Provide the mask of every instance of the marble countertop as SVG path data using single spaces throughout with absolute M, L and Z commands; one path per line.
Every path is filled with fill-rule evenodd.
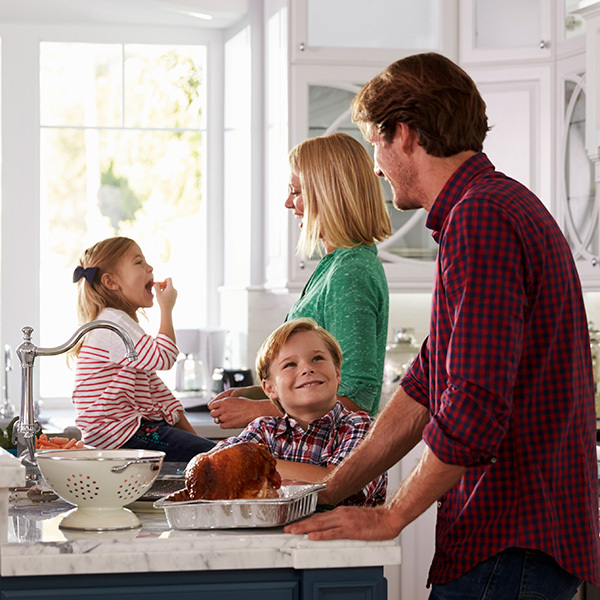
M 397 540 L 370 542 L 347 540 L 312 542 L 304 536 L 294 536 L 283 533 L 283 528 L 207 530 L 182 531 L 169 529 L 163 510 L 149 509 L 135 512 L 142 524 L 140 529 L 101 533 L 59 529 L 63 515 L 75 507 L 61 500 L 35 504 L 25 497 L 16 498 L 14 493 L 8 512 L 7 540 L 0 544 L 0 577 L 75 574 L 93 574 L 271 568 L 336 568 L 400 564 L 400 548 Z
M 14 457 L 0 448 L 0 517 L 0 577 L 82 574 L 95 574 L 275 568 L 294 568 L 298 569 L 398 565 L 401 555 L 398 540 L 367 542 L 351 540 L 337 540 L 325 542 L 311 542 L 304 536 L 294 536 L 284 533 L 282 528 L 203 530 L 186 531 L 170 529 L 163 510 L 132 505 L 143 527 L 137 529 L 108 532 L 92 532 L 61 529 L 59 525 L 65 515 L 76 507 L 60 499 L 52 502 L 34 503 L 22 493 L 8 492 L 9 487 L 23 486 L 25 470 Z M 223 430 L 214 423 L 207 411 L 187 412 L 188 418 L 199 434 L 214 439 L 221 439 L 235 434 L 240 430 Z M 49 415 L 49 425 L 60 431 L 74 423 L 74 410 L 60 408 Z

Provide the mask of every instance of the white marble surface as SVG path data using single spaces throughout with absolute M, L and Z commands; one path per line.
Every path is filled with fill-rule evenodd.
M 60 522 L 66 512 L 74 508 L 61 500 L 45 503 L 33 503 L 24 497 L 11 503 L 8 520 L 8 537 L 6 542 L 0 544 L 0 577 L 16 576 L 209 570 L 271 568 L 341 568 L 345 567 L 391 565 L 400 563 L 400 548 L 397 541 L 369 542 L 342 540 L 327 542 L 311 542 L 306 537 L 284 534 L 282 528 L 191 531 L 170 530 L 163 511 L 135 511 L 142 523 L 142 529 L 100 533 L 68 531 L 59 528 Z
M 62 500 L 34 504 L 22 493 L 12 493 L 12 502 L 4 504 L 5 513 L 0 518 L 0 577 L 75 574 L 94 574 L 272 568 L 340 568 L 362 566 L 398 565 L 400 561 L 400 548 L 397 540 L 374 542 L 343 540 L 327 542 L 311 542 L 306 537 L 284 534 L 282 528 L 179 531 L 169 529 L 163 510 L 134 509 L 143 526 L 139 529 L 100 533 L 66 530 L 59 527 L 64 515 L 75 508 Z M 217 439 L 236 434 L 237 430 L 222 430 L 212 422 L 207 412 L 189 412 L 188 418 L 200 435 Z M 49 421 L 59 430 L 74 423 L 74 411 L 66 409 L 53 412 Z M 11 474 L 5 469 L 6 485 L 10 487 L 23 485 L 20 463 L 12 456 L 7 459 L 11 467 L 18 465 L 18 473 Z M 9 455 L 2 450 L 0 458 Z
M 0 449 L 0 540 L 7 540 L 8 530 L 9 492 L 10 488 L 21 486 L 25 484 L 26 469 L 18 460 L 4 449 Z

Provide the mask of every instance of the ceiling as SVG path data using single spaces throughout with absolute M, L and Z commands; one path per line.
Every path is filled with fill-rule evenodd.
M 226 28 L 236 23 L 247 13 L 249 0 L 0 0 L 0 21 L 5 22 L 30 23 L 64 23 L 68 24 L 81 23 L 100 23 L 153 25 L 198 26 L 212 28 Z M 200 14 L 210 15 L 212 20 L 201 18 Z

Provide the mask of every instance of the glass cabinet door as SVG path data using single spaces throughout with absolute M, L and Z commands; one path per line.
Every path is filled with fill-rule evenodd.
M 307 0 L 307 44 L 312 47 L 366 48 L 412 49 L 438 48 L 439 13 L 440 9 L 438 0 L 421 0 L 417 2 L 410 0 L 371 0 L 367 3 L 362 0 Z M 376 18 L 384 14 L 386 19 Z M 332 28 L 332 22 L 337 25 Z
M 569 40 L 585 36 L 585 20 L 580 15 L 569 12 L 577 8 L 580 0 L 563 0 L 564 11 L 562 23 L 562 36 L 563 40 Z
M 456 57 L 458 0 L 393 0 L 371 0 L 367 2 L 360 0 L 294 0 L 290 5 L 291 59 L 293 63 L 311 62 L 330 63 L 363 64 L 376 62 L 385 64 L 407 55 L 427 51 L 436 51 L 452 57 Z
M 481 0 L 462 0 L 460 4 L 460 33 L 461 63 L 488 61 L 498 61 L 547 58 L 551 57 L 552 31 L 552 8 L 554 4 L 545 0 Z
M 426 211 L 422 210 L 401 212 L 395 209 L 392 203 L 392 191 L 388 183 L 382 178 L 384 193 L 394 232 L 392 237 L 378 244 L 379 256 L 383 261 L 392 263 L 407 259 L 413 259 L 421 261 L 434 261 L 437 253 L 437 245 L 431 236 L 431 232 L 425 228 Z M 309 128 L 308 137 L 325 135 L 338 131 L 346 133 L 361 142 L 373 159 L 372 147 L 365 142 L 359 129 L 351 120 L 350 102 L 360 89 L 361 85 L 351 85 L 334 84 L 330 85 L 309 85 Z
M 561 143 L 564 168 L 559 194 L 563 209 L 563 228 L 576 260 L 598 265 L 600 252 L 600 238 L 598 230 L 599 216 L 599 204 L 596 192 L 593 164 L 587 154 L 585 146 L 585 76 L 581 73 L 579 76 L 566 78 L 564 82 L 565 121 Z

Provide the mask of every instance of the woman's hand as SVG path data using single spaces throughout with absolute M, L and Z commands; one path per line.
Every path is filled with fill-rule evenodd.
M 262 399 L 266 399 L 267 397 L 261 386 L 253 385 L 254 386 L 236 387 L 232 387 L 218 394 L 209 405 L 213 402 L 219 400 L 229 397 L 240 397 L 257 400 Z
M 244 428 L 253 420 L 262 416 L 281 416 L 280 412 L 274 404 L 269 400 L 254 400 L 247 398 L 232 395 L 224 396 L 222 393 L 209 403 L 210 414 L 214 421 L 223 429 L 240 428 Z M 237 390 L 243 388 L 232 388 Z

